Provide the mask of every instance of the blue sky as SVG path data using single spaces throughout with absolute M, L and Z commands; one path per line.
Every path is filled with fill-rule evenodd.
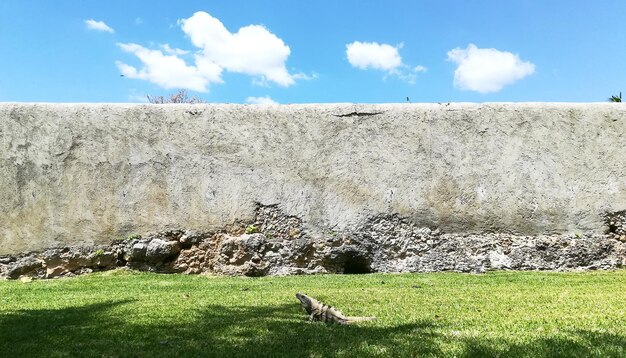
M 626 0 L 515 0 L 345 1 L 305 0 L 229 1 L 29 0 L 0 0 L 0 102 L 22 101 L 45 102 L 141 102 L 148 95 L 168 95 L 182 88 L 209 102 L 244 103 L 268 102 L 287 103 L 349 102 L 362 103 L 410 102 L 445 102 L 552 101 L 597 102 L 626 89 Z

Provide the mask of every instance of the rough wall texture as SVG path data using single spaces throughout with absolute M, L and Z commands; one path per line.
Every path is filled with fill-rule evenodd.
M 121 236 L 178 230 L 219 231 L 254 221 L 256 205 L 277 205 L 284 214 L 300 220 L 309 237 L 323 237 L 326 233 L 354 231 L 380 215 L 396 215 L 412 225 L 450 233 L 500 232 L 521 235 L 571 233 L 599 234 L 611 230 L 605 215 L 626 210 L 626 106 L 615 104 L 440 104 L 363 105 L 343 104 L 266 106 L 234 105 L 4 104 L 0 104 L 0 255 L 71 245 L 103 244 Z
M 381 215 L 348 232 L 329 232 L 319 237 L 309 236 L 298 218 L 286 215 L 276 206 L 257 205 L 255 221 L 246 227 L 245 232 L 215 233 L 176 230 L 141 236 L 136 235 L 105 245 L 66 247 L 15 255 L 0 255 L 0 278 L 16 279 L 21 277 L 52 278 L 117 268 L 125 268 L 170 273 L 234 275 L 254 276 L 331 273 L 412 272 L 452 271 L 480 273 L 490 270 L 568 270 L 613 269 L 626 266 L 626 236 L 617 232 L 610 234 L 573 234 L 524 236 L 500 233 L 462 234 L 448 234 L 415 225 L 396 215 Z M 623 213 L 610 220 L 617 225 L 625 220 Z

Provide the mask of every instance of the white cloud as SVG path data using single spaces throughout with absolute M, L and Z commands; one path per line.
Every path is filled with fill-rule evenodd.
M 173 49 L 167 44 L 161 46 L 162 50 L 151 50 L 135 44 L 118 44 L 124 51 L 135 54 L 143 64 L 141 71 L 118 60 L 117 66 L 127 77 L 147 80 L 167 89 L 176 87 L 205 92 L 210 84 L 223 82 L 221 76 L 224 71 L 253 75 L 253 84 L 266 85 L 273 83 L 283 86 L 293 85 L 298 80 L 308 80 L 316 77 L 300 73 L 290 74 L 286 67 L 286 61 L 290 54 L 290 48 L 279 38 L 261 25 L 249 25 L 241 28 L 233 34 L 217 19 L 205 12 L 197 12 L 189 18 L 178 20 L 178 24 L 194 45 L 200 49 L 193 54 L 193 64 L 188 64 L 180 57 L 190 52 L 179 49 Z
M 86 25 L 89 30 L 101 31 L 105 32 L 114 33 L 114 30 L 102 21 L 98 21 L 92 19 L 84 20 Z
M 491 48 L 481 49 L 470 43 L 466 49 L 455 48 L 447 53 L 449 61 L 455 62 L 458 66 L 455 72 L 454 82 L 454 86 L 460 89 L 475 91 L 482 93 L 487 93 L 500 91 L 503 87 L 511 84 L 525 77 L 534 73 L 535 65 L 529 62 L 522 61 L 517 54 L 498 50 Z
M 352 66 L 361 69 L 369 69 L 367 68 L 379 69 L 389 71 L 396 69 L 402 65 L 402 60 L 398 52 L 398 48 L 387 44 L 379 44 L 375 42 L 369 43 L 364 43 L 357 41 L 345 46 L 348 48 L 346 52 L 348 60 Z
M 196 12 L 192 17 L 178 21 L 182 29 L 191 40 L 193 44 L 202 50 L 200 55 L 204 60 L 214 62 L 228 71 L 247 74 L 284 86 L 295 84 L 295 78 L 287 71 L 285 63 L 290 54 L 290 48 L 279 38 L 261 25 L 250 25 L 240 28 L 236 33 L 232 33 L 217 19 L 205 12 Z
M 416 81 L 417 73 L 426 71 L 426 67 L 419 65 L 412 68 L 404 64 L 398 50 L 403 47 L 403 43 L 395 47 L 388 44 L 379 44 L 375 42 L 370 43 L 356 41 L 346 45 L 346 53 L 348 61 L 353 67 L 364 70 L 369 69 L 376 69 L 386 71 L 388 75 L 395 76 L 412 84 Z
M 247 97 L 245 101 L 247 102 L 245 103 L 255 104 L 274 105 L 278 105 L 279 103 L 275 101 L 268 96 L 264 96 L 262 97 Z
M 221 83 L 221 67 L 210 64 L 200 64 L 196 67 L 187 65 L 185 61 L 174 55 L 166 55 L 162 52 L 158 50 L 151 50 L 139 45 L 130 43 L 131 44 L 117 44 L 121 49 L 138 57 L 145 67 L 139 70 L 134 67 L 118 61 L 115 63 L 122 74 L 129 78 L 147 80 L 156 84 L 166 89 L 179 88 L 183 88 L 206 93 L 208 84 L 212 82 L 217 83 Z

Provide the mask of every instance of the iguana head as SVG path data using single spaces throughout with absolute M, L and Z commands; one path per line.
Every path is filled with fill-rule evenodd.
M 304 308 L 307 312 L 309 314 L 311 313 L 312 305 L 312 303 L 311 298 L 310 298 L 305 294 L 300 293 L 296 293 L 296 297 L 301 303 Z

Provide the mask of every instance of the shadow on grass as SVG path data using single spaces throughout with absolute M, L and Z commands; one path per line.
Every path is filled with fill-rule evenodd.
M 104 303 L 53 310 L 37 310 L 19 311 L 0 315 L 0 357 L 41 356 L 55 356 L 142 357 L 165 356 L 186 357 L 190 356 L 245 357 L 276 356 L 300 357 L 341 355 L 346 356 L 442 356 L 450 353 L 441 350 L 441 346 L 450 343 L 450 339 L 441 334 L 445 327 L 440 323 L 426 320 L 390 327 L 380 327 L 370 323 L 348 326 L 330 326 L 320 323 L 308 323 L 299 306 L 293 304 L 274 306 L 246 306 L 232 307 L 213 305 L 183 311 L 178 320 L 164 319 L 148 313 L 135 313 L 131 306 L 123 306 L 133 301 L 114 301 Z M 545 357 L 572 356 L 618 356 L 626 344 L 625 338 L 621 336 L 580 331 L 569 334 L 568 338 L 539 340 L 522 345 L 477 339 L 458 339 L 459 349 L 458 356 L 488 357 L 495 356 L 522 356 Z M 145 315 L 139 320 L 135 315 Z
M 105 302 L 86 306 L 49 310 L 23 310 L 10 313 L 0 313 L 0 357 L 43 356 L 66 356 L 71 354 L 88 355 L 97 353 L 90 348 L 101 346 L 103 342 L 111 336 L 105 332 L 112 332 L 114 327 L 124 324 L 123 320 L 110 317 L 107 313 L 113 308 L 133 301 L 127 300 Z
M 77 307 L 72 307 L 55 310 L 24 310 L 0 315 L 0 357 L 39 356 L 96 356 L 100 357 L 125 356 L 217 356 L 222 357 L 297 356 L 328 356 L 341 352 L 351 357 L 382 349 L 392 352 L 394 347 L 406 346 L 406 339 L 420 340 L 419 344 L 412 345 L 418 355 L 440 353 L 433 341 L 429 322 L 417 322 L 413 324 L 384 328 L 368 326 L 328 326 L 323 323 L 308 323 L 299 306 L 294 304 L 263 307 L 230 307 L 214 305 L 186 311 L 179 322 L 168 320 L 161 321 L 157 318 L 137 319 L 129 309 L 113 310 L 132 301 L 116 301 Z
M 584 357 L 626 357 L 626 337 L 607 333 L 594 332 L 582 330 L 564 332 L 565 337 L 551 337 L 536 340 L 526 344 L 506 343 L 480 339 L 470 339 L 464 340 L 464 352 L 458 356 L 465 357 Z

